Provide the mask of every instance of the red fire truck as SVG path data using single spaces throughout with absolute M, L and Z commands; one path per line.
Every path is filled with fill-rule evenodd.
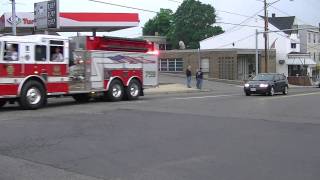
M 72 96 L 77 102 L 86 102 L 93 98 L 99 98 L 108 99 L 111 101 L 119 101 L 125 99 L 130 100 L 134 100 L 143 94 L 143 90 L 145 86 L 156 86 L 158 83 L 158 51 L 153 43 L 137 39 L 131 39 L 108 37 L 82 37 L 66 38 L 61 36 L 43 35 L 30 35 L 28 36 L 6 36 L 0 37 L 0 107 L 4 106 L 7 102 L 13 103 L 17 101 L 23 109 L 37 109 L 43 107 L 47 102 L 47 98 L 53 97 Z

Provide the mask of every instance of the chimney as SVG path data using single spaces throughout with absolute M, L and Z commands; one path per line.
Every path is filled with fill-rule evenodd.
M 276 14 L 274 13 L 272 13 L 272 18 L 275 18 L 276 16 Z

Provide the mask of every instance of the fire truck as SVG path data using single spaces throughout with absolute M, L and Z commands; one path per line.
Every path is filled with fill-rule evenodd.
M 158 85 L 158 51 L 153 43 L 144 40 L 109 37 L 80 36 L 71 38 L 51 35 L 30 35 L 26 36 L 6 36 L 0 37 L 0 107 L 2 107 L 7 103 L 14 103 L 17 101 L 22 108 L 30 110 L 41 108 L 46 105 L 48 98 L 55 97 L 71 96 L 78 102 L 87 102 L 94 98 L 107 99 L 111 101 L 131 100 L 135 100 L 142 96 L 145 87 Z

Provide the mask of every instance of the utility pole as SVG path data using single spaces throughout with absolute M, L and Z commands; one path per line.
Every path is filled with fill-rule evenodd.
M 15 0 L 11 0 L 12 4 L 12 35 L 16 36 L 17 35 L 16 30 L 17 29 L 16 24 L 17 26 L 16 21 L 16 5 Z
M 269 31 L 268 24 L 269 24 L 268 19 L 268 10 L 267 12 L 268 5 L 267 0 L 264 0 L 264 14 L 265 26 L 264 30 L 265 29 L 264 37 L 265 41 L 265 71 L 267 74 L 268 70 L 268 29 Z

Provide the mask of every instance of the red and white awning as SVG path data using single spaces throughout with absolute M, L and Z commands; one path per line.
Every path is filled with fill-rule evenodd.
M 99 32 L 109 32 L 139 26 L 139 15 L 136 13 L 77 13 L 62 12 L 60 15 L 60 29 L 51 31 L 58 32 L 90 32 L 94 31 Z M 32 32 L 34 28 L 34 14 L 31 12 L 25 12 L 21 13 L 17 13 L 16 24 L 17 22 L 17 28 L 18 32 Z M 0 18 L 0 33 L 7 33 L 11 32 L 12 22 L 12 18 L 11 13 L 4 13 Z

